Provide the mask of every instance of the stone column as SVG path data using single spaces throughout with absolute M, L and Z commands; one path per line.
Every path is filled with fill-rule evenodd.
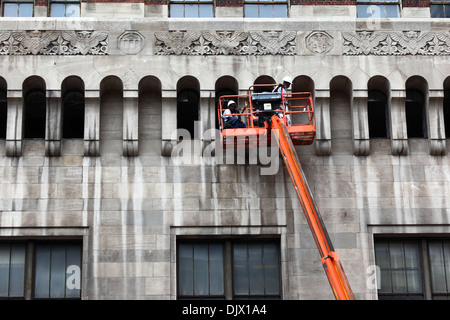
M 368 95 L 367 91 L 353 91 L 353 104 L 351 108 L 352 120 L 352 127 L 354 146 L 354 154 L 358 156 L 364 156 L 369 155 L 370 151 L 369 129 L 368 120 L 368 109 L 367 105 L 368 101 Z
M 331 154 L 331 134 L 330 111 L 330 91 L 321 91 L 317 90 L 316 92 L 314 109 L 315 113 L 316 133 L 315 151 L 317 156 L 327 156 Z
M 391 151 L 393 155 L 408 155 L 408 141 L 406 119 L 405 103 L 406 99 L 406 91 L 402 90 L 391 90 L 391 101 L 389 111 L 389 116 L 391 144 Z
M 23 126 L 23 105 L 22 90 L 7 90 L 7 121 L 6 144 L 6 156 L 13 157 L 18 157 L 22 155 Z
M 138 156 L 138 142 L 139 128 L 138 123 L 139 114 L 139 99 L 137 90 L 128 90 L 124 91 L 123 116 L 123 156 Z
M 427 120 L 428 135 L 430 143 L 430 155 L 442 155 L 446 154 L 446 139 L 445 130 L 443 109 L 444 99 L 444 92 L 441 90 L 430 90 L 429 93 L 428 109 L 426 113 L 428 115 Z
M 57 90 L 47 90 L 46 115 L 45 143 L 45 156 L 60 156 L 61 154 L 62 123 L 61 91 Z
M 175 134 L 177 127 L 177 94 L 176 90 L 163 90 L 162 93 L 162 155 L 170 158 L 173 147 L 177 144 Z
M 216 128 L 215 117 L 216 119 L 215 113 L 217 112 L 215 104 L 215 91 L 201 91 L 200 98 L 200 111 L 199 122 L 200 120 L 199 130 L 197 138 L 201 140 L 201 149 L 202 155 L 207 146 L 211 144 L 215 139 L 215 133 L 214 129 Z
M 84 139 L 84 155 L 92 157 L 99 156 L 100 134 L 100 96 L 98 90 L 85 90 L 85 116 Z

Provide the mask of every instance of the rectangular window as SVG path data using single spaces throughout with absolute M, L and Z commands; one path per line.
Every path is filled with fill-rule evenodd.
M 398 0 L 357 0 L 357 18 L 398 18 L 400 15 L 400 4 Z
M 3 16 L 6 17 L 32 17 L 33 15 L 33 0 L 22 0 L 18 1 L 11 1 L 3 2 Z
M 81 259 L 82 247 L 80 242 L 60 242 L 62 241 L 50 242 L 31 241 L 29 242 L 4 242 L 0 243 L 0 298 L 41 299 L 81 299 Z M 25 257 L 31 257 L 34 259 L 28 259 Z M 31 270 L 31 272 L 25 272 L 25 270 Z M 29 292 L 28 297 L 25 292 Z
M 448 0 L 431 0 L 430 7 L 430 12 L 431 18 L 450 18 L 450 1 Z
M 51 1 L 50 6 L 50 16 L 53 17 L 80 17 L 80 1 L 78 0 L 60 0 L 56 1 Z
M 169 13 L 170 17 L 175 18 L 210 18 L 214 17 L 214 6 L 213 1 L 209 0 L 175 0 L 170 2 L 169 9 Z
M 281 279 L 279 243 L 273 240 L 251 241 L 224 240 L 222 241 L 180 241 L 177 246 L 177 273 L 178 299 L 246 299 L 250 298 L 267 299 L 281 299 Z
M 375 239 L 375 257 L 376 263 L 380 270 L 381 287 L 378 291 L 379 299 L 406 299 L 410 300 L 425 299 L 450 299 L 450 240 L 422 239 L 401 240 L 395 239 Z
M 244 4 L 244 18 L 288 18 L 288 2 L 285 0 L 246 0 Z

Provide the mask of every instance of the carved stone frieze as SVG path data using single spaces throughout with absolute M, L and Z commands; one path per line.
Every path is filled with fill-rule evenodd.
M 292 31 L 252 31 L 248 32 L 238 31 L 170 31 L 166 32 L 155 32 L 155 54 L 158 55 L 293 55 L 297 53 L 296 32 Z
M 356 32 L 343 32 L 343 51 L 344 55 L 450 55 L 450 33 L 446 32 L 432 32 L 410 31 L 396 32 L 398 31 L 358 31 Z
M 108 51 L 108 34 L 103 32 L 87 31 L 42 31 L 37 30 L 33 31 L 4 31 L 0 32 L 0 55 L 105 55 Z
M 329 52 L 333 47 L 333 40 L 331 36 L 327 33 L 322 31 L 315 31 L 311 33 L 306 37 L 306 46 L 312 53 L 319 54 L 325 54 Z

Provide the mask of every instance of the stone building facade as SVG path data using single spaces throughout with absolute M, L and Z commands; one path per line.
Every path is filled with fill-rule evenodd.
M 447 298 L 450 294 L 450 161 L 448 156 L 450 132 L 450 21 L 432 17 L 430 5 L 446 6 L 446 1 L 398 1 L 398 18 L 358 18 L 360 1 L 288 1 L 287 18 L 245 18 L 245 2 L 217 0 L 213 4 L 213 18 L 171 18 L 170 3 L 159 1 L 108 2 L 92 1 L 79 3 L 80 18 L 50 17 L 50 1 L 34 1 L 33 18 L 0 17 L 0 127 L 2 131 L 0 143 L 0 296 L 10 298 L 155 299 L 264 297 L 280 299 L 334 299 L 315 245 L 284 164 L 275 156 L 271 163 L 226 161 L 212 150 L 217 140 L 217 97 L 224 94 L 245 94 L 254 83 L 278 83 L 285 76 L 293 77 L 292 92 L 313 92 L 317 133 L 313 145 L 295 147 L 331 238 L 357 299 L 406 298 Z M 180 142 L 176 129 L 184 129 L 191 137 L 182 141 L 193 148 L 191 157 L 175 158 Z M 264 167 L 277 165 L 274 174 L 262 174 Z M 382 1 L 373 4 L 381 8 L 386 4 Z

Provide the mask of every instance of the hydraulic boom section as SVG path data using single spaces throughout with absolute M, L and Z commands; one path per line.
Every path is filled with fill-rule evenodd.
M 273 115 L 271 119 L 271 127 L 274 129 L 275 137 L 297 194 L 319 251 L 321 257 L 321 261 L 335 296 L 336 300 L 354 300 L 354 296 L 347 279 L 339 258 L 332 245 L 316 204 L 309 187 L 293 144 L 285 124 L 277 115 Z

